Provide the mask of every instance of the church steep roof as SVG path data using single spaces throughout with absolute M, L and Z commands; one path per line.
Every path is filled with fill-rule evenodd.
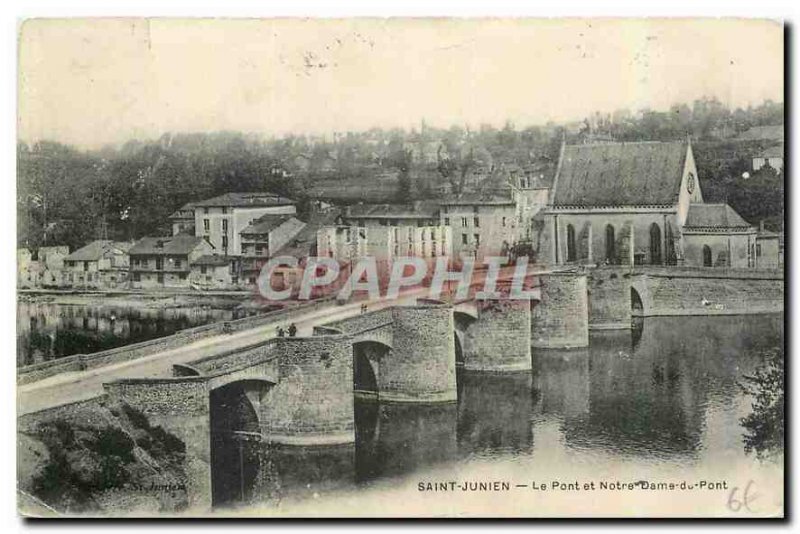
M 677 204 L 683 171 L 688 150 L 688 141 L 676 142 L 645 142 L 568 145 L 564 147 L 554 184 L 553 205 L 559 207 L 660 206 Z

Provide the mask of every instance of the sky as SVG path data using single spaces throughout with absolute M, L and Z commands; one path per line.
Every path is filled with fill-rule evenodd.
M 18 76 L 18 136 L 23 141 L 54 140 L 87 148 L 157 137 L 164 133 L 233 130 L 265 135 L 318 134 L 383 127 L 417 128 L 423 119 L 431 126 L 503 124 L 510 119 L 517 127 L 582 119 L 595 111 L 610 112 L 622 108 L 667 110 L 670 105 L 712 95 L 731 107 L 756 105 L 767 99 L 783 101 L 783 27 L 777 22 L 733 19 L 440 19 L 32 19 L 20 26 Z

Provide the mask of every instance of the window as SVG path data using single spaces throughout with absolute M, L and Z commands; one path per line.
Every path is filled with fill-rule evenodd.
M 157 277 L 157 281 L 158 283 L 163 284 L 164 282 L 164 274 L 162 273 L 158 273 Z
M 201 264 L 200 269 L 201 274 L 206 274 L 207 270 L 207 266 L 206 265 L 202 265 Z
M 615 231 L 613 226 L 609 224 L 606 226 L 605 235 L 605 245 L 606 259 L 607 263 L 614 264 L 616 263 L 615 238 Z
M 474 239 L 476 246 L 480 246 L 480 234 L 474 234 Z
M 506 225 L 506 217 L 502 217 L 501 222 L 501 224 L 504 228 Z
M 176 269 L 180 269 L 182 265 L 182 262 L 180 258 L 175 258 L 174 262 L 174 266 Z
M 461 226 L 463 227 L 467 227 L 467 217 L 461 217 Z
M 222 247 L 225 251 L 227 254 L 228 243 L 228 239 L 227 235 L 223 235 L 222 240 Z
M 449 226 L 450 225 L 450 221 L 449 217 L 445 217 L 444 220 L 444 224 L 445 226 Z
M 227 207 L 222 207 L 222 214 L 227 214 Z
M 203 208 L 203 214 L 208 214 L 209 213 L 209 209 L 207 207 Z
M 351 230 L 349 227 L 345 229 L 345 242 L 350 244 L 352 236 L 351 235 Z
M 85 261 L 83 265 L 83 269 L 84 271 L 88 271 L 89 269 L 89 262 L 87 261 Z
M 657 223 L 652 223 L 650 229 L 650 262 L 654 265 L 662 263 L 661 238 L 661 232 Z
M 479 218 L 478 217 L 474 217 L 474 225 L 475 227 L 479 227 L 480 226 L 479 222 Z
M 567 262 L 572 262 L 576 261 L 576 252 L 575 231 L 573 225 L 569 224 L 567 226 Z
M 186 280 L 187 276 L 185 272 L 181 272 L 180 274 L 179 272 L 179 279 L 182 280 Z
M 703 249 L 703 266 L 706 267 L 711 267 L 712 265 L 712 252 L 709 246 L 704 244 Z
M 462 234 L 462 244 L 468 244 L 468 234 Z
M 224 219 L 221 221 L 222 225 L 222 232 L 223 234 L 227 234 L 228 230 L 228 220 L 226 219 Z
M 756 244 L 756 256 L 759 257 L 763 254 L 762 253 L 761 244 Z
M 210 229 L 210 221 L 208 218 L 204 218 L 206 219 L 203 219 L 203 225 L 204 231 L 207 235 L 209 233 Z
M 133 272 L 133 281 L 138 282 L 142 281 L 141 280 L 141 277 L 139 272 L 135 272 L 134 274 Z
M 478 206 L 474 206 L 473 209 L 473 213 L 477 215 L 479 211 L 479 210 Z
M 442 207 L 443 213 L 447 214 L 448 212 L 448 206 L 444 206 Z

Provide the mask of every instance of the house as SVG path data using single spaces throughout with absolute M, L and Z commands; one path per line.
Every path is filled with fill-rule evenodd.
M 306 224 L 291 215 L 285 214 L 267 214 L 255 220 L 240 232 L 241 255 L 245 257 L 269 257 L 282 247 L 303 228 Z
M 287 214 L 267 214 L 257 219 L 240 232 L 241 250 L 241 278 L 249 285 L 255 284 L 261 268 L 268 258 L 274 256 L 277 251 L 289 243 L 307 225 L 295 217 Z
M 733 209 L 724 204 L 705 204 L 689 139 L 676 142 L 646 142 L 563 145 L 549 203 L 544 215 L 542 231 L 537 242 L 543 259 L 550 264 L 585 263 L 670 265 L 754 267 L 751 249 L 755 232 Z
M 55 287 L 61 285 L 62 270 L 64 266 L 64 260 L 69 253 L 69 246 L 44 246 L 39 248 L 37 252 L 38 272 L 38 285 L 45 287 Z
M 208 241 L 201 237 L 184 235 L 166 237 L 145 237 L 136 242 L 128 251 L 130 259 L 130 284 L 132 288 L 189 287 L 189 275 L 191 271 L 191 263 L 203 255 L 213 254 L 216 250 Z
M 231 260 L 231 257 L 214 254 L 205 254 L 194 259 L 190 263 L 189 285 L 194 289 L 229 289 L 238 285 L 238 277 L 235 273 L 237 267 L 236 262 Z
M 477 192 L 465 192 L 448 198 L 441 202 L 440 225 L 451 227 L 452 236 L 451 255 L 457 258 L 473 257 L 480 261 L 489 256 L 506 256 L 519 237 L 518 200 L 510 189 L 499 191 L 485 189 Z
M 193 203 L 195 223 L 195 236 L 204 238 L 222 255 L 239 255 L 241 250 L 240 233 L 257 219 L 268 214 L 287 214 L 292 215 L 296 213 L 295 201 L 267 192 L 257 193 L 229 193 L 205 200 Z
M 127 282 L 129 273 L 129 262 L 128 251 L 133 243 L 125 242 L 116 242 L 108 240 L 96 240 L 73 252 L 64 258 L 64 267 L 62 275 L 62 285 L 67 287 L 82 288 L 112 288 Z
M 408 204 L 357 204 L 347 207 L 342 214 L 342 218 L 346 225 L 361 226 L 415 226 L 419 227 L 437 225 L 439 217 L 439 204 L 431 201 L 415 201 Z
M 35 263 L 32 259 L 32 252 L 27 248 L 19 248 L 17 251 L 17 286 L 23 288 L 28 288 L 35 287 L 39 281 L 34 279 L 34 277 L 38 272 L 38 264 L 36 269 L 31 269 Z
M 769 231 L 764 229 L 763 220 L 759 227 L 755 242 L 755 267 L 759 269 L 780 269 L 783 265 L 783 257 L 782 234 Z
M 783 169 L 784 147 L 783 143 L 769 148 L 768 148 L 752 159 L 752 167 L 754 172 L 765 166 L 768 166 L 780 173 Z
M 175 235 L 181 234 L 194 235 L 195 231 L 195 222 L 194 203 L 187 203 L 173 213 L 169 217 L 172 227 L 172 234 Z

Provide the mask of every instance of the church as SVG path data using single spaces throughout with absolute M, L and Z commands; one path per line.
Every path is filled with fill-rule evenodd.
M 745 221 L 728 204 L 705 204 L 690 140 L 674 142 L 640 142 L 563 145 L 547 208 L 540 213 L 533 229 L 538 241 L 539 261 L 550 264 L 669 265 L 705 267 L 755 268 L 756 228 Z

